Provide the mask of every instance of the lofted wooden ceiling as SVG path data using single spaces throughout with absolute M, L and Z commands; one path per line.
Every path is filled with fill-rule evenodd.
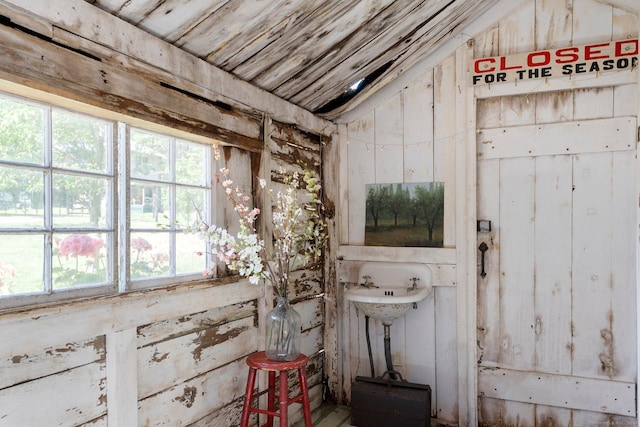
M 163 0 L 85 0 L 90 3 L 240 78 L 312 112 L 331 119 L 351 109 L 455 35 L 466 25 L 495 4 L 497 0 Z M 361 89 L 358 93 L 352 89 L 359 80 Z

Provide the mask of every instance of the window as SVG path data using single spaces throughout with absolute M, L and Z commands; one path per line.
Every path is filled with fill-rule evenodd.
M 129 207 L 130 227 L 129 241 L 130 251 L 129 267 L 131 279 L 135 281 L 152 277 L 172 277 L 203 271 L 203 258 L 197 254 L 203 252 L 203 243 L 196 235 L 183 233 L 180 225 L 193 223 L 199 213 L 206 214 L 210 195 L 209 174 L 211 161 L 210 150 L 206 146 L 133 128 L 130 133 L 130 179 L 129 183 L 130 201 Z
M 124 124 L 15 97 L 0 94 L 0 308 L 160 285 L 195 279 L 206 267 L 206 257 L 198 256 L 204 246 L 197 236 L 183 233 L 180 226 L 193 221 L 198 213 L 210 220 L 212 146 L 151 132 Z

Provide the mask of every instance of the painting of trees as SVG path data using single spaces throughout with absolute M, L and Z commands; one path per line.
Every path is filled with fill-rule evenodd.
M 365 244 L 375 246 L 401 246 L 442 247 L 443 239 L 444 207 L 444 183 L 440 182 L 433 183 L 397 184 L 370 184 L 366 186 L 366 207 Z

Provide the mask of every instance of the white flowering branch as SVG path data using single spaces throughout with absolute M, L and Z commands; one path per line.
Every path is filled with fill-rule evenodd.
M 302 176 L 310 202 L 301 205 L 298 199 L 298 191 L 300 184 L 300 175 L 296 172 L 285 177 L 286 190 L 275 193 L 268 187 L 266 180 L 259 179 L 260 186 L 267 191 L 274 205 L 272 217 L 273 229 L 273 253 L 268 253 L 263 240 L 256 231 L 255 222 L 261 210 L 247 206 L 251 198 L 239 188 L 234 186 L 228 168 L 222 168 L 216 176 L 218 181 L 223 187 L 239 219 L 240 229 L 236 236 L 230 235 L 225 228 L 207 224 L 199 214 L 197 221 L 186 231 L 198 234 L 207 241 L 212 253 L 231 270 L 249 279 L 251 283 L 256 284 L 262 279 L 269 281 L 278 296 L 286 297 L 288 292 L 288 283 L 290 273 L 297 263 L 319 258 L 326 243 L 326 225 L 321 215 L 321 185 L 311 172 L 305 169 Z M 204 273 L 210 275 L 212 269 Z

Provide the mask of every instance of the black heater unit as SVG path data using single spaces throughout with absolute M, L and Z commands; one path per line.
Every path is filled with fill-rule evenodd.
M 383 374 L 383 378 L 376 378 L 357 376 L 352 387 L 351 406 L 351 424 L 360 427 L 429 427 L 431 423 L 431 390 L 429 385 L 411 383 L 401 380 L 385 379 Z

